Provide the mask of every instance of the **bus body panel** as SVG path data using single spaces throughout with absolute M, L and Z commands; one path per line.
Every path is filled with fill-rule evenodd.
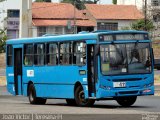
M 98 60 L 98 68 L 96 68 L 98 72 L 97 79 L 95 83 L 95 96 L 89 96 L 88 87 L 87 68 L 87 64 L 82 66 L 74 65 L 62 65 L 60 64 L 56 66 L 45 65 L 41 66 L 35 66 L 37 65 L 29 66 L 25 66 L 22 64 L 22 94 L 27 97 L 28 84 L 31 80 L 35 86 L 36 92 L 37 97 L 48 98 L 63 98 L 65 99 L 70 98 L 74 98 L 74 88 L 76 83 L 79 82 L 82 86 L 85 94 L 85 98 L 93 97 L 95 99 L 100 99 L 114 97 L 127 96 L 131 96 L 154 95 L 154 84 L 153 63 L 152 66 L 152 72 L 148 74 L 142 74 L 120 75 L 115 75 L 105 76 L 101 74 L 100 65 L 100 58 L 97 52 Z M 28 38 L 21 39 L 17 40 L 11 40 L 7 41 L 7 45 L 13 45 L 13 48 L 23 48 L 23 44 L 34 43 L 42 43 L 55 42 L 60 43 L 58 42 L 77 41 L 85 41 L 87 45 L 90 44 L 97 45 L 97 51 L 100 44 L 114 44 L 110 41 L 107 41 L 99 43 L 98 38 L 98 32 L 93 34 L 77 35 L 66 35 L 51 37 Z M 7 89 L 11 94 L 15 95 L 14 80 L 14 67 L 7 66 L 6 70 L 7 82 Z M 119 81 L 126 82 L 126 87 L 122 88 L 114 88 L 113 83 Z M 130 41 L 124 40 L 126 41 L 115 41 L 116 44 L 127 43 L 133 43 L 137 42 L 136 40 Z M 126 31 L 126 33 L 145 33 L 147 32 Z M 151 40 L 142 40 L 141 42 L 151 43 Z M 109 34 L 116 34 L 122 32 L 112 32 Z M 23 60 L 24 54 L 22 49 L 22 62 L 23 64 Z M 86 72 L 86 74 L 80 74 L 81 70 Z M 103 32 L 99 34 L 104 34 Z M 105 33 L 108 34 L 110 33 Z
M 140 75 L 134 75 L 112 76 L 100 76 L 99 79 L 99 87 L 96 99 L 111 97 L 125 96 L 127 95 L 132 96 L 149 95 L 153 95 L 154 93 L 154 82 L 153 84 L 154 75 L 147 74 L 143 76 L 139 74 Z M 113 83 L 116 82 L 126 82 L 126 87 L 122 88 L 117 88 L 113 87 Z
M 37 93 L 37 97 L 45 97 L 64 98 L 73 98 L 74 96 L 74 88 L 75 84 L 77 81 L 81 83 L 82 85 L 86 85 L 87 83 L 87 75 L 81 75 L 79 74 L 79 70 L 86 70 L 86 66 L 80 66 L 82 67 L 76 66 L 71 66 L 67 65 L 65 66 L 48 66 L 50 67 L 45 66 L 25 67 L 23 67 L 23 78 L 24 84 L 28 84 L 30 80 L 31 81 L 35 84 L 35 86 Z M 30 70 L 31 71 L 33 71 L 33 75 L 29 75 Z M 73 75 L 74 73 L 74 77 Z M 24 90 L 26 91 L 26 89 Z M 25 93 L 26 96 L 26 92 Z

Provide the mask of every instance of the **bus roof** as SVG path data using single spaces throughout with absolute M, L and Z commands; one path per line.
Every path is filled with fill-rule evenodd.
M 63 41 L 69 41 L 84 40 L 96 40 L 98 39 L 98 35 L 101 34 L 112 34 L 127 33 L 138 33 L 145 34 L 149 33 L 145 31 L 127 30 L 122 30 L 120 31 L 101 31 L 93 33 L 88 33 L 74 34 L 62 35 L 52 36 L 54 35 L 48 36 L 49 35 L 45 36 L 32 38 L 25 38 L 15 39 L 7 40 L 6 44 L 19 44 L 30 43 L 45 42 Z

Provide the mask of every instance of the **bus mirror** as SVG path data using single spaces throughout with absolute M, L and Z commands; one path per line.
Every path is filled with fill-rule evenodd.
M 97 45 L 95 47 L 95 55 L 98 55 L 99 53 L 99 47 L 101 46 Z

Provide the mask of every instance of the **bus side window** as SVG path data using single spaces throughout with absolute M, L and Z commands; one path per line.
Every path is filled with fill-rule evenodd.
M 33 64 L 33 56 L 34 58 L 33 51 L 33 44 L 28 44 L 24 45 L 24 65 L 27 66 L 32 66 Z
M 58 63 L 58 45 L 55 43 L 48 43 L 47 46 L 47 52 L 46 50 L 47 60 L 46 61 L 47 65 L 57 65 Z
M 73 63 L 77 65 L 82 65 L 86 64 L 86 44 L 83 42 L 78 42 L 74 43 L 74 50 L 73 59 Z
M 71 64 L 72 64 L 72 46 L 71 42 L 64 42 L 66 43 L 61 43 L 60 46 L 60 64 L 66 65 Z
M 41 65 L 39 66 L 44 65 L 44 60 L 45 56 L 44 58 L 45 54 L 45 49 L 44 44 L 37 44 L 35 45 L 34 54 L 35 54 L 34 61 L 35 65 Z
M 7 48 L 7 64 L 8 66 L 12 66 L 13 65 L 12 61 L 13 63 L 12 59 L 13 57 L 12 53 L 13 55 L 13 49 L 12 45 L 8 45 Z

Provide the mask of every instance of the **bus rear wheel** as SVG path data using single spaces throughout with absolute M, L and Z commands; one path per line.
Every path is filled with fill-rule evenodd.
M 76 104 L 76 103 L 75 99 L 66 99 L 67 104 L 71 106 L 75 106 Z
M 132 96 L 128 97 L 122 97 L 116 98 L 117 103 L 122 106 L 124 107 L 128 107 L 132 105 L 136 102 L 137 96 Z
M 33 84 L 30 84 L 29 87 L 28 96 L 30 104 L 45 104 L 46 103 L 46 99 L 42 98 L 40 98 L 36 97 L 36 92 L 35 88 Z
M 92 106 L 94 104 L 95 100 L 91 99 L 85 99 L 85 96 L 83 88 L 80 86 L 78 86 L 75 91 L 75 101 L 78 106 L 84 106 L 84 107 L 88 106 Z

